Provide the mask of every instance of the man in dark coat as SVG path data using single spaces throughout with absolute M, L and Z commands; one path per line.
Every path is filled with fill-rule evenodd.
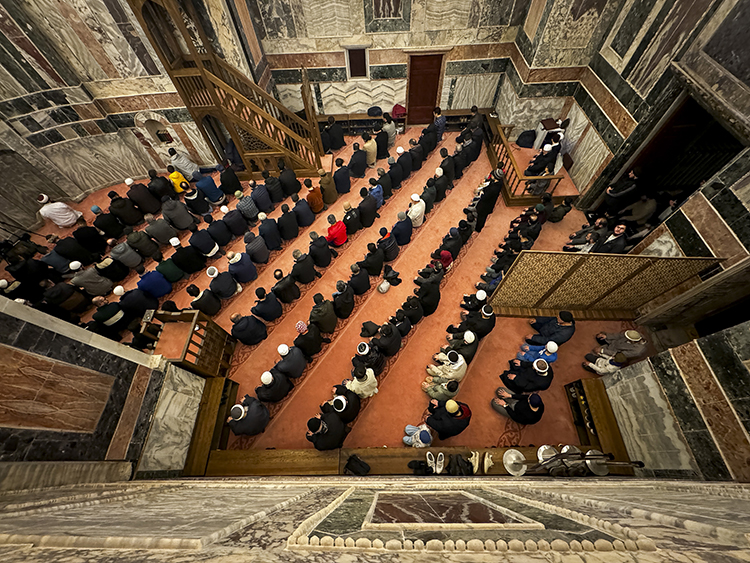
M 598 243 L 591 249 L 591 253 L 619 254 L 623 253 L 626 243 L 626 226 L 623 224 L 618 224 L 612 232 L 606 234 L 600 238 Z
M 121 285 L 114 289 L 114 294 L 120 296 L 119 303 L 121 309 L 133 318 L 142 318 L 146 311 L 151 310 L 155 310 L 159 308 L 159 300 L 148 293 L 139 289 L 134 289 L 125 293 Z
M 156 261 L 161 261 L 163 257 L 158 244 L 151 239 L 145 231 L 134 231 L 127 236 L 127 244 L 137 252 L 144 258 L 152 258 Z
M 429 427 L 438 433 L 439 439 L 444 440 L 457 435 L 464 431 L 469 425 L 472 414 L 467 404 L 452 400 L 444 401 L 439 401 L 432 399 L 428 407 L 430 414 L 425 422 Z
M 383 191 L 383 196 L 385 200 L 389 199 L 393 194 L 393 185 L 391 177 L 383 168 L 377 168 L 378 178 L 378 182 L 381 186 Z
M 386 159 L 389 157 L 388 144 L 389 137 L 387 132 L 383 131 L 382 123 L 376 123 L 374 127 L 376 145 L 377 147 L 377 154 L 376 156 L 377 160 Z
M 220 188 L 222 192 L 228 196 L 233 195 L 238 191 L 242 191 L 242 186 L 239 179 L 235 171 L 226 160 L 223 165 L 218 168 L 220 171 Z
M 345 165 L 343 159 L 337 158 L 335 162 L 336 166 L 338 167 L 333 176 L 336 191 L 340 194 L 349 193 L 351 186 L 350 172 L 348 166 Z
M 496 319 L 491 305 L 484 305 L 480 311 L 473 311 L 461 314 L 463 321 L 457 326 L 451 325 L 447 328 L 447 332 L 452 333 L 457 333 L 461 338 L 465 332 L 469 331 L 473 332 L 476 336 L 480 340 L 489 334 L 493 329 L 496 323 Z
M 395 326 L 389 323 L 384 323 L 379 330 L 379 337 L 376 337 L 371 340 L 371 344 L 376 345 L 385 356 L 389 357 L 393 356 L 399 352 L 401 345 L 401 334 Z
M 312 282 L 317 278 L 321 277 L 321 275 L 315 268 L 315 264 L 312 258 L 308 254 L 304 254 L 298 249 L 293 250 L 293 257 L 295 262 L 290 274 L 295 281 L 301 284 L 307 284 Z
M 397 214 L 398 220 L 394 225 L 391 231 L 391 235 L 395 240 L 399 246 L 404 246 L 410 242 L 413 230 L 413 224 L 410 218 L 407 217 L 405 213 L 402 211 Z
M 75 230 L 72 234 L 76 241 L 90 253 L 95 255 L 99 255 L 104 253 L 107 247 L 107 242 L 106 238 L 102 236 L 96 228 L 92 226 L 82 226 Z
M 553 173 L 556 156 L 553 152 L 551 145 L 544 145 L 541 150 L 534 158 L 524 172 L 524 175 L 529 176 L 540 176 L 546 171 L 550 173 Z
M 190 238 L 189 241 L 190 246 L 198 250 L 206 257 L 215 257 L 224 253 L 218 244 L 209 233 L 206 229 L 201 229 L 193 233 Z
M 264 184 L 257 184 L 252 180 L 248 183 L 251 187 L 251 197 L 260 211 L 266 213 L 272 211 L 275 207 L 271 199 L 269 192 Z
M 391 180 L 391 186 L 392 190 L 399 189 L 404 178 L 403 170 L 400 165 L 396 161 L 394 157 L 389 157 L 388 159 L 389 169 L 388 174 Z
M 167 178 L 158 175 L 154 169 L 148 171 L 150 180 L 148 188 L 156 199 L 157 198 L 160 203 L 164 197 L 175 198 L 176 196 L 171 183 Z
M 318 327 L 321 333 L 330 334 L 334 332 L 337 324 L 338 318 L 335 312 L 334 306 L 332 301 L 324 299 L 323 294 L 317 293 L 314 297 L 314 304 L 309 317 L 309 325 L 314 325 Z
M 254 345 L 259 343 L 267 338 L 267 330 L 265 324 L 260 320 L 253 316 L 243 316 L 239 313 L 234 313 L 230 319 L 233 324 L 231 334 L 237 340 L 246 345 Z
M 235 209 L 230 211 L 224 206 L 222 206 L 221 210 L 224 214 L 222 220 L 227 226 L 233 236 L 238 237 L 244 236 L 248 229 L 248 223 L 240 211 Z
M 522 425 L 527 425 L 534 424 L 540 421 L 544 412 L 544 405 L 540 396 L 535 393 L 528 395 L 512 393 L 506 389 L 501 387 L 496 390 L 496 397 L 491 402 L 491 407 L 500 414 L 508 417 L 515 422 Z
M 186 292 L 193 298 L 189 308 L 198 310 L 209 316 L 215 316 L 220 310 L 222 305 L 221 303 L 221 299 L 208 289 L 201 291 L 193 283 L 186 288 Z
M 178 268 L 187 274 L 191 274 L 201 270 L 206 266 L 206 257 L 196 248 L 192 246 L 181 247 L 179 238 L 175 237 L 170 240 L 170 244 L 175 247 L 175 251 L 171 258 Z
M 325 238 L 318 235 L 314 230 L 310 235 L 311 240 L 308 251 L 308 255 L 312 258 L 315 266 L 319 268 L 325 268 L 330 265 L 333 257 L 339 254 L 330 246 Z
M 119 239 L 123 235 L 126 229 L 129 231 L 133 229 L 126 227 L 115 215 L 108 213 L 104 213 L 99 206 L 94 205 L 90 209 L 96 216 L 92 225 L 109 238 Z
M 315 354 L 319 353 L 322 349 L 322 343 L 331 343 L 331 340 L 322 336 L 318 327 L 314 325 L 308 325 L 302 321 L 298 321 L 296 325 L 296 329 L 299 334 L 294 341 L 294 346 L 298 347 L 303 353 L 309 362 Z
M 437 139 L 437 129 L 434 121 L 424 129 L 423 129 L 418 142 L 424 149 L 425 158 L 436 148 L 438 140 Z
M 262 433 L 270 420 L 270 414 L 267 407 L 260 402 L 257 398 L 246 395 L 241 404 L 233 406 L 230 412 L 230 416 L 227 420 L 228 425 L 235 435 L 245 435 L 252 436 Z
M 84 265 L 88 265 L 94 262 L 96 258 L 96 256 L 83 247 L 74 237 L 67 237 L 66 238 L 60 239 L 54 248 L 56 253 L 70 261 L 76 261 L 80 262 Z
M 403 174 L 402 181 L 408 179 L 412 171 L 412 163 L 413 161 L 411 153 L 405 152 L 403 148 L 399 146 L 396 150 L 397 156 L 398 154 L 396 161 L 400 166 Z
M 443 172 L 443 175 L 447 178 L 449 185 L 453 185 L 455 178 L 455 166 L 453 156 L 451 156 L 446 148 L 441 148 L 440 153 L 442 160 L 440 166 Z
M 258 277 L 257 269 L 250 257 L 247 253 L 237 253 L 233 251 L 229 251 L 226 256 L 228 260 L 228 270 L 237 282 L 243 284 L 248 283 L 254 280 Z
M 148 225 L 144 230 L 147 235 L 148 235 L 158 243 L 162 245 L 168 245 L 170 240 L 177 236 L 177 232 L 164 218 L 155 219 L 153 215 L 147 213 L 144 217 Z
M 351 235 L 363 228 L 362 226 L 358 208 L 352 208 L 350 202 L 345 202 L 343 206 L 344 212 L 344 216 L 342 220 L 346 228 L 347 235 Z
M 449 181 L 442 168 L 437 168 L 435 172 L 434 181 L 435 183 L 436 197 L 435 201 L 438 202 L 442 201 L 446 196 L 448 188 L 449 190 L 450 185 Z
M 292 210 L 295 214 L 297 218 L 297 223 L 300 228 L 306 227 L 312 224 L 315 220 L 315 216 L 306 199 L 299 198 L 298 194 L 293 194 L 291 197 L 293 202 L 295 202 L 294 208 Z
M 342 319 L 347 318 L 351 315 L 355 304 L 354 299 L 354 292 L 350 286 L 342 280 L 338 280 L 336 286 L 336 292 L 332 294 L 334 311 L 337 317 Z
M 433 178 L 429 178 L 420 196 L 422 200 L 425 204 L 425 214 L 430 213 L 433 208 L 435 202 L 437 197 L 437 192 L 435 186 L 435 182 Z
M 375 376 L 381 375 L 386 365 L 386 357 L 378 347 L 369 345 L 362 341 L 357 347 L 356 355 L 352 359 L 352 364 L 355 371 L 362 371 L 362 368 L 367 369 L 372 369 Z M 358 376 L 353 372 L 354 377 Z
M 355 295 L 361 295 L 369 291 L 370 287 L 369 273 L 357 264 L 352 264 L 351 267 L 352 274 L 348 283 Z
M 380 275 L 385 260 L 383 250 L 374 243 L 368 243 L 367 247 L 368 253 L 362 261 L 358 262 L 359 266 L 367 271 L 368 275 L 376 277 Z
M 220 247 L 224 247 L 232 241 L 234 237 L 229 227 L 223 219 L 215 219 L 209 214 L 204 217 L 204 220 L 208 225 L 206 229 L 210 235 Z
M 229 272 L 220 272 L 214 267 L 210 267 L 208 270 L 208 275 L 213 278 L 209 285 L 209 289 L 221 299 L 230 299 L 242 290 L 242 286 L 238 284 Z
M 394 316 L 393 315 L 388 321 L 395 326 L 402 338 L 406 336 L 410 332 L 412 328 L 411 322 L 402 309 L 399 309 Z
M 462 356 L 468 365 L 473 359 L 478 348 L 479 341 L 474 333 L 470 331 L 463 332 L 462 338 L 454 338 L 450 340 L 448 345 L 442 348 L 441 351 L 446 354 L 452 350 L 456 352 Z
M 283 240 L 292 240 L 298 236 L 299 232 L 299 227 L 296 214 L 292 212 L 287 204 L 281 204 L 282 215 L 277 219 L 277 224 L 280 235 Z
M 176 230 L 189 230 L 193 231 L 197 230 L 195 217 L 191 214 L 186 206 L 183 202 L 172 200 L 165 196 L 162 201 L 162 215 Z
M 270 256 L 270 252 L 263 237 L 256 236 L 254 232 L 250 231 L 244 235 L 245 251 L 256 264 L 266 264 L 268 261 Z
M 283 313 L 283 308 L 273 291 L 266 293 L 265 289 L 261 287 L 256 289 L 255 292 L 257 298 L 256 303 L 251 309 L 251 313 L 267 322 L 271 322 L 279 318 Z
M 336 449 L 342 447 L 348 431 L 346 426 L 337 413 L 333 412 L 319 414 L 307 422 L 308 431 L 306 437 L 311 442 L 317 450 L 322 451 Z
M 264 372 L 261 376 L 261 385 L 255 388 L 255 393 L 259 400 L 263 402 L 274 403 L 283 400 L 291 391 L 294 386 L 287 376 L 271 367 L 271 370 Z
M 360 193 L 362 200 L 358 206 L 359 216 L 362 226 L 366 228 L 371 226 L 374 222 L 375 218 L 378 217 L 377 208 L 378 207 L 377 202 L 374 196 L 370 194 L 366 188 L 361 188 Z
M 452 157 L 454 164 L 454 171 L 455 179 L 460 179 L 463 175 L 463 171 L 470 163 L 468 156 L 468 151 L 464 151 L 460 135 L 456 140 L 458 144 Z
M 334 150 L 338 150 L 345 146 L 344 132 L 342 126 L 336 122 L 334 116 L 329 116 L 327 121 L 326 130 L 329 136 L 330 149 Z
M 439 283 L 427 283 L 414 290 L 415 295 L 417 296 L 422 307 L 424 317 L 434 313 L 439 304 L 441 298 Z
M 412 162 L 411 170 L 414 171 L 420 170 L 426 155 L 423 146 L 417 143 L 416 139 L 410 139 L 409 142 L 410 147 L 409 152 L 411 156 Z
M 138 225 L 143 222 L 143 214 L 130 199 L 121 197 L 114 191 L 110 191 L 107 196 L 111 199 L 110 204 L 109 211 L 119 219 L 124 224 L 130 226 Z
M 195 189 L 186 189 L 183 194 L 184 203 L 192 214 L 201 216 L 210 213 L 212 209 L 203 192 Z
M 278 166 L 280 171 L 279 180 L 283 191 L 285 195 L 290 196 L 299 192 L 301 185 L 293 169 L 285 167 L 285 163 L 281 158 L 278 162 Z
M 125 179 L 125 185 L 130 187 L 126 195 L 144 214 L 148 213 L 155 214 L 159 212 L 161 208 L 160 199 L 155 198 L 154 196 L 144 184 L 140 183 L 136 183 L 130 178 Z
M 559 345 L 564 343 L 571 339 L 575 332 L 575 322 L 571 313 L 567 311 L 561 311 L 557 317 L 539 317 L 529 323 L 537 334 L 529 334 L 525 336 L 526 344 L 537 345 L 546 345 L 547 342 L 552 341 Z
M 320 407 L 322 414 L 331 413 L 338 415 L 342 422 L 346 424 L 353 421 L 360 412 L 361 404 L 359 396 L 342 385 L 337 385 L 332 388 L 333 396 L 332 400 L 322 404 Z
M 553 379 L 554 374 L 551 365 L 545 359 L 538 359 L 533 362 L 515 359 L 509 361 L 509 369 L 506 370 L 499 376 L 506 388 L 515 393 L 519 394 L 545 390 L 549 388 Z
M 263 170 L 262 175 L 266 188 L 273 203 L 279 203 L 286 198 L 278 178 L 271 176 L 268 170 Z
M 384 262 L 390 262 L 396 259 L 399 253 L 399 245 L 392 233 L 388 233 L 387 229 L 384 227 L 380 229 L 379 233 L 381 237 L 377 242 L 378 247 L 383 250 Z
M 367 155 L 365 151 L 360 149 L 358 142 L 353 144 L 354 151 L 348 165 L 349 172 L 351 177 L 359 178 L 363 178 L 367 169 Z
M 489 185 L 484 188 L 476 205 L 477 222 L 474 230 L 479 233 L 483 228 L 486 222 L 488 215 L 492 213 L 502 189 L 504 174 L 501 168 L 497 168 L 492 174 Z
M 454 260 L 456 259 L 463 245 L 463 243 L 457 228 L 453 227 L 449 231 L 448 235 L 445 236 L 439 250 L 445 250 L 449 252 Z M 437 255 L 439 256 L 439 251 Z
M 274 278 L 278 281 L 271 290 L 282 303 L 290 303 L 299 298 L 301 293 L 295 281 L 290 275 L 284 276 L 282 270 L 278 269 L 274 271 Z
M 264 240 L 268 249 L 271 250 L 280 250 L 282 247 L 282 239 L 276 222 L 274 219 L 270 218 L 264 213 L 260 213 L 258 217 L 260 221 L 259 229 L 259 234 Z
M 275 364 L 274 369 L 292 379 L 295 379 L 301 376 L 307 367 L 307 362 L 303 353 L 300 349 L 294 346 L 290 348 L 285 343 L 278 346 L 277 350 L 282 358 Z
M 414 296 L 409 296 L 401 307 L 405 315 L 410 321 L 412 325 L 416 325 L 424 316 L 424 312 L 422 308 L 420 300 Z

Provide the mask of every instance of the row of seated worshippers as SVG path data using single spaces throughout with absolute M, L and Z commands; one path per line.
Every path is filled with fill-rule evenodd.
M 405 445 L 418 448 L 429 447 L 433 442 L 435 435 L 442 441 L 461 433 L 469 426 L 472 415 L 469 405 L 456 400 L 460 385 L 465 376 L 468 366 L 474 358 L 481 340 L 487 336 L 495 327 L 496 321 L 493 309 L 487 302 L 487 293 L 481 290 L 472 295 L 465 295 L 461 304 L 461 322 L 447 326 L 446 344 L 433 356 L 433 364 L 426 366 L 427 375 L 421 386 L 429 399 L 425 415 L 419 423 L 406 425 L 403 440 Z M 469 237 L 474 231 L 477 221 L 474 215 L 474 206 L 471 205 L 463 210 L 470 220 Z M 439 473 L 443 470 L 444 457 L 439 455 L 437 463 L 428 455 L 428 464 L 434 472 Z M 450 243 L 453 239 L 450 232 L 444 241 L 440 255 L 447 260 L 445 249 L 450 249 Z M 463 238 L 459 222 L 459 229 L 450 229 Z M 438 262 L 436 269 L 439 273 L 442 262 Z M 420 283 L 419 277 L 415 282 Z
M 387 263 L 397 258 L 400 247 L 409 243 L 414 229 L 420 227 L 436 202 L 442 201 L 453 186 L 455 175 L 454 158 L 441 149 L 442 161 L 433 178 L 429 178 L 422 194 L 413 194 L 408 209 L 398 213 L 398 220 L 391 229 L 381 228 L 379 241 L 369 244 L 365 258 L 351 266 L 352 275 L 348 283 L 340 279 L 332 301 L 323 300 L 322 295 L 316 297 L 322 310 L 329 309 L 332 302 L 335 314 L 338 301 L 353 307 L 353 295 L 362 295 L 371 289 L 370 279 L 384 273 L 384 279 L 392 283 L 401 282 Z M 334 397 L 321 407 L 321 413 L 309 420 L 307 438 L 319 449 L 333 449 L 341 446 L 348 430 L 347 424 L 356 418 L 360 407 L 359 397 L 368 397 L 377 392 L 377 380 L 385 366 L 385 356 L 377 345 L 380 339 L 373 338 L 369 343 L 361 343 L 353 360 L 352 378 L 333 388 Z M 473 213 L 469 212 L 466 220 L 459 223 L 461 245 L 456 248 L 453 231 L 446 238 L 450 241 L 446 248 L 453 249 L 454 255 L 441 246 L 433 263 L 423 273 L 434 277 L 425 289 L 419 288 L 382 328 L 367 322 L 372 337 L 384 330 L 380 338 L 387 338 L 392 345 L 396 341 L 393 326 L 404 336 L 424 315 L 433 313 L 439 301 L 439 283 L 443 273 L 433 271 L 444 267 L 438 256 L 445 251 L 452 260 L 473 231 Z M 340 222 L 346 230 L 339 242 L 329 235 L 329 242 L 335 246 L 346 241 L 346 237 L 360 228 L 372 226 L 381 206 L 413 171 L 410 166 L 405 168 L 394 160 L 388 173 L 378 168 L 378 179 L 370 179 L 371 188 L 360 189 L 361 203 L 354 209 L 347 201 L 344 205 L 345 214 Z M 246 396 L 235 410 L 240 419 L 229 423 L 235 433 L 256 434 L 264 430 L 269 418 L 259 394 L 258 398 Z M 356 177 L 341 159 L 336 159 L 337 170 L 330 182 L 324 170 L 320 171 L 323 196 L 332 187 L 338 195 L 348 193 L 351 187 L 350 177 Z M 301 333 L 291 350 L 298 348 L 297 341 L 309 352 L 318 353 L 324 341 L 314 325 L 300 321 L 298 326 Z M 292 389 L 291 382 L 286 383 L 272 370 L 263 374 L 269 385 L 286 391 L 284 396 Z M 419 167 L 426 156 L 425 145 L 433 151 L 437 143 L 415 143 L 411 145 L 421 147 Z M 445 121 L 436 107 L 435 130 L 444 130 Z M 333 229 L 339 222 L 331 214 L 328 219 Z M 402 155 L 404 164 L 416 151 Z M 430 138 L 431 127 L 419 139 Z M 459 177 L 469 163 L 460 164 Z M 400 348 L 402 336 L 398 336 L 398 346 L 393 354 Z M 390 147 L 395 142 L 395 129 Z

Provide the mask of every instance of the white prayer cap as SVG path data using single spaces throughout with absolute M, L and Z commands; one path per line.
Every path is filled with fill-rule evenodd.
M 289 348 L 286 344 L 282 344 L 278 346 L 277 351 L 281 356 L 286 356 L 289 352 Z
M 474 333 L 470 331 L 466 331 L 464 334 L 464 341 L 469 344 L 470 344 L 474 342 L 476 337 Z
M 265 220 L 267 217 L 266 213 L 262 212 L 261 211 L 258 215 L 258 219 L 261 221 Z
M 543 151 L 548 152 L 552 150 L 552 146 L 549 144 L 545 144 L 543 147 Z
M 181 243 L 178 237 L 172 237 L 171 239 L 170 237 L 169 243 L 174 247 L 179 247 Z
M 219 273 L 217 268 L 213 266 L 212 266 L 207 269 L 207 274 L 210 278 L 214 278 L 218 276 L 218 272 Z
M 364 355 L 368 354 L 370 349 L 368 344 L 364 342 L 360 342 L 357 347 L 357 354 L 360 355 Z
M 558 350 L 558 345 L 553 341 L 549 341 L 546 345 L 546 350 L 550 353 L 556 353 Z
M 121 285 L 119 285 L 115 287 L 113 291 L 114 295 L 119 296 L 120 296 L 124 295 L 125 291 L 124 287 Z
M 221 212 L 225 214 L 229 212 L 229 208 L 225 205 L 220 207 Z
M 134 180 L 131 178 L 126 178 L 124 181 L 125 185 L 130 186 L 134 183 Z
M 417 202 L 420 200 L 420 196 L 419 195 L 415 193 L 416 194 L 412 194 L 411 199 L 412 201 Z
M 40 194 L 37 199 L 39 203 L 44 204 L 46 204 L 48 201 L 49 203 L 49 197 L 45 194 Z
M 625 331 L 625 337 L 630 341 L 636 342 L 641 340 L 642 336 L 641 335 L 638 331 L 632 330 L 629 330 Z
M 4 289 L 8 287 L 9 284 L 7 280 L 3 279 L 0 279 L 0 289 Z
M 345 397 L 341 396 L 336 396 L 333 401 L 333 407 L 335 411 L 339 413 L 344 411 L 347 405 L 347 401 Z
M 441 167 L 437 167 L 439 168 L 436 168 L 435 173 L 436 176 L 441 177 L 443 176 L 443 170 Z
M 400 145 L 396 150 L 397 154 L 403 154 L 404 150 Z
M 272 374 L 268 371 L 265 371 L 261 376 L 261 383 L 265 385 L 269 385 L 273 382 L 273 378 Z
M 235 404 L 230 410 L 230 414 L 233 420 L 237 421 L 243 419 L 247 412 L 246 407 L 241 404 Z
M 533 369 L 541 375 L 546 375 L 548 371 L 549 365 L 546 360 L 540 358 L 533 362 Z
M 482 301 L 486 299 L 487 297 L 487 295 L 485 291 L 484 290 L 480 290 L 476 292 L 476 296 L 477 300 Z
M 74 271 L 80 269 L 82 265 L 80 261 L 73 261 L 69 263 L 69 269 Z

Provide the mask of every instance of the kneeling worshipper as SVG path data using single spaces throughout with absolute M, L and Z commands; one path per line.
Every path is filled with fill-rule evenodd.
M 262 287 L 256 288 L 255 293 L 257 298 L 256 303 L 251 309 L 251 313 L 267 322 L 271 322 L 279 318 L 283 313 L 283 309 L 280 302 L 272 291 L 268 293 Z
M 446 354 L 442 353 L 438 353 L 435 358 L 439 365 L 430 365 L 426 367 L 427 373 L 431 376 L 435 376 L 460 382 L 465 375 L 467 369 L 467 365 L 463 357 L 455 351 L 451 350 Z M 431 383 L 432 377 L 427 377 L 424 382 Z
M 360 342 L 357 347 L 356 354 L 352 359 L 352 364 L 354 367 L 361 366 L 372 369 L 375 375 L 378 376 L 382 373 L 386 363 L 386 359 L 384 355 L 377 346 L 371 346 L 365 342 Z
M 234 405 L 231 409 L 227 422 L 230 428 L 235 435 L 246 435 L 251 436 L 256 435 L 264 431 L 270 419 L 270 414 L 267 407 L 260 402 L 257 398 L 245 395 L 241 404 Z
M 546 344 L 549 340 L 555 342 L 558 346 L 566 342 L 571 339 L 575 332 L 575 322 L 571 313 L 567 311 L 561 311 L 557 317 L 539 317 L 528 322 L 537 334 L 530 334 L 525 336 L 526 343 L 532 345 L 541 345 Z
M 232 337 L 247 345 L 254 345 L 259 343 L 267 338 L 267 329 L 264 323 L 252 315 L 247 316 L 243 316 L 239 313 L 234 313 L 230 319 L 233 324 L 231 332 Z
M 39 194 L 37 200 L 42 206 L 38 213 L 45 219 L 49 219 L 59 227 L 64 228 L 73 226 L 82 216 L 82 212 L 75 210 L 66 204 L 59 202 L 52 202 L 47 194 Z
M 258 275 L 256 267 L 247 253 L 237 253 L 230 250 L 226 255 L 228 262 L 228 271 L 238 283 L 248 283 L 256 279 Z
M 456 338 L 451 338 L 448 345 L 442 348 L 441 353 L 446 354 L 453 349 L 455 351 L 462 356 L 467 364 L 471 362 L 477 352 L 479 341 L 474 333 L 470 331 L 465 331 L 462 339 Z
M 158 299 L 172 292 L 172 285 L 160 272 L 153 270 L 142 275 L 137 285 L 138 288 L 148 293 Z
M 426 381 L 422 383 L 422 390 L 432 398 L 441 401 L 446 401 L 453 398 L 458 394 L 459 386 L 458 382 L 454 380 L 436 376 L 431 378 L 430 382 Z
M 321 333 L 329 334 L 334 332 L 338 321 L 334 308 L 333 301 L 324 299 L 323 294 L 317 293 L 314 297 L 314 305 L 310 313 L 309 320 L 309 324 L 317 326 Z
M 113 282 L 109 279 L 101 275 L 97 269 L 93 267 L 80 271 L 81 266 L 80 262 L 75 261 L 70 263 L 70 269 L 77 272 L 71 280 L 71 284 L 83 289 L 89 296 L 101 296 L 109 294 L 114 286 Z
M 186 292 L 193 298 L 189 308 L 200 311 L 208 316 L 214 316 L 221 310 L 221 300 L 209 289 L 201 291 L 196 285 L 192 284 L 186 288 Z
M 462 312 L 461 316 L 463 320 L 457 327 L 451 325 L 447 328 L 447 332 L 452 333 L 459 333 L 462 335 L 467 331 L 471 331 L 480 340 L 489 334 L 494 328 L 496 321 L 493 309 L 491 305 L 485 305 L 478 311 Z
M 405 426 L 405 435 L 402 439 L 405 445 L 412 447 L 419 448 L 429 447 L 432 442 L 432 436 L 429 428 L 425 423 L 418 426 L 410 425 Z
M 209 288 L 213 293 L 221 299 L 228 299 L 241 292 L 243 288 L 232 276 L 229 272 L 223 272 L 219 273 L 217 268 L 212 266 L 207 269 L 207 274 L 212 280 L 210 283 Z
M 260 401 L 273 403 L 278 402 L 285 398 L 294 387 L 293 383 L 282 373 L 272 368 L 271 371 L 265 371 L 261 376 L 261 386 L 255 387 L 255 393 Z
M 550 364 L 557 360 L 558 345 L 554 342 L 550 341 L 545 345 L 521 345 L 521 351 L 516 355 L 517 359 L 529 362 L 533 362 L 537 359 L 544 359 Z
M 452 399 L 444 402 L 432 399 L 428 407 L 430 414 L 425 422 L 430 428 L 438 433 L 439 439 L 444 440 L 457 435 L 464 431 L 468 426 L 470 422 L 472 414 L 468 406 L 464 403 L 458 402 Z
M 307 423 L 308 431 L 306 435 L 307 439 L 311 442 L 317 450 L 327 450 L 336 449 L 341 447 L 348 432 L 346 425 L 335 412 L 317 414 L 316 417 L 309 419 Z
M 303 353 L 297 346 L 290 347 L 285 344 L 280 344 L 277 349 L 281 359 L 275 364 L 274 369 L 293 379 L 300 377 L 307 367 L 307 362 Z
M 297 337 L 294 341 L 294 345 L 302 351 L 308 362 L 312 361 L 312 357 L 317 354 L 322 350 L 322 344 L 331 342 L 330 338 L 324 338 L 321 334 L 320 330 L 317 326 L 312 324 L 308 326 L 304 321 L 298 321 L 295 326 L 298 333 Z
M 333 400 L 323 403 L 320 407 L 322 413 L 327 413 L 332 412 L 338 415 L 342 422 L 346 424 L 351 422 L 358 416 L 361 406 L 361 402 L 359 396 L 355 393 L 349 390 L 343 385 L 335 385 L 332 390 L 334 394 Z
M 619 352 L 612 357 L 599 354 L 595 362 L 583 362 L 582 367 L 587 370 L 602 376 L 607 374 L 614 373 L 623 367 L 627 362 L 627 357 L 621 352 Z
M 336 291 L 332 296 L 334 311 L 337 317 L 343 319 L 348 318 L 351 314 L 355 305 L 354 295 L 355 295 L 353 290 L 347 283 L 340 279 L 336 284 Z
M 378 392 L 377 383 L 378 383 L 373 370 L 362 365 L 357 365 L 352 371 L 352 379 L 345 379 L 342 383 L 346 388 L 356 394 L 361 398 L 367 398 L 372 396 Z
M 508 389 L 501 387 L 496 390 L 497 397 L 491 401 L 491 407 L 500 414 L 508 417 L 515 422 L 519 424 L 526 425 L 534 424 L 540 421 L 544 412 L 544 405 L 540 396 L 535 393 L 528 395 L 511 393 Z
M 274 277 L 278 282 L 273 286 L 272 291 L 282 303 L 290 303 L 299 298 L 301 294 L 300 290 L 291 274 L 286 276 L 283 275 L 283 271 L 277 268 L 274 272 Z
M 509 361 L 509 369 L 505 371 L 499 376 L 506 388 L 516 393 L 526 393 L 545 390 L 550 387 L 553 377 L 553 370 L 547 361 L 543 359 L 538 359 L 533 362 L 522 361 L 517 359 Z

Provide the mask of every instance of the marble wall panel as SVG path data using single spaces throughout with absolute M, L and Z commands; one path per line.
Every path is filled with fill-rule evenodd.
M 300 84 L 277 84 L 276 87 L 279 97 L 279 101 L 289 109 L 295 112 L 300 111 L 304 108 L 304 104 L 300 90 Z
M 425 29 L 429 31 L 445 29 L 462 28 L 466 28 L 469 18 L 469 13 L 472 6 L 472 2 L 457 2 L 454 0 L 431 0 L 425 4 Z
M 650 244 L 639 253 L 645 255 L 664 257 L 676 257 L 685 256 L 669 231 L 667 230 L 663 234 L 659 236 Z
M 580 139 L 585 129 L 590 123 L 586 115 L 574 101 L 566 117 L 571 120 L 565 132 L 565 136 L 562 142 L 563 151 L 568 153 L 572 152 Z
M 457 77 L 449 77 L 445 76 L 443 81 L 441 93 L 440 98 L 440 107 L 444 109 L 452 109 L 452 93 L 455 88 Z
M 747 256 L 747 252 L 728 226 L 721 218 L 716 210 L 701 192 L 698 192 L 682 205 L 681 209 L 715 256 L 730 259 L 723 265 L 726 267 Z
M 495 93 L 499 82 L 501 78 L 502 74 L 487 74 L 483 75 L 463 75 L 457 76 L 453 87 L 453 94 L 450 109 L 467 109 L 475 105 L 479 107 L 492 107 Z
M 151 427 L 137 470 L 139 472 L 178 471 L 183 469 L 187 454 L 205 383 L 205 380 L 177 367 L 170 365 L 167 369 Z
M 546 21 L 543 34 L 534 56 L 533 67 L 553 67 L 578 66 L 587 64 L 590 57 L 589 43 L 599 22 L 603 6 L 595 2 L 588 2 L 584 10 L 577 11 L 573 9 L 574 5 L 581 2 L 574 0 L 556 0 Z
M 324 113 L 328 114 L 365 112 L 370 106 L 377 105 L 383 108 L 391 108 L 395 103 L 406 104 L 406 79 L 398 79 L 397 80 L 357 81 L 321 83 L 320 86 L 323 103 Z
M 540 22 L 546 5 L 548 0 L 531 0 L 531 2 L 524 25 L 524 31 L 527 37 L 533 42 L 538 26 Z
M 571 178 L 580 192 L 585 191 L 594 179 L 595 175 L 602 165 L 611 154 L 605 143 L 601 139 L 595 130 L 591 128 L 576 145 L 575 149 L 571 154 L 573 161 L 573 165 L 569 171 Z
M 303 0 L 303 14 L 307 29 L 307 35 L 310 37 L 331 37 L 344 35 L 345 31 L 350 29 L 351 23 L 350 7 L 351 2 L 347 0 Z
M 215 165 L 216 157 L 207 144 L 197 126 L 194 122 L 184 122 L 181 125 L 185 133 L 193 145 L 199 157 L 199 164 L 209 166 Z
M 621 434 L 631 459 L 644 461 L 647 469 L 654 472 L 677 471 L 687 473 L 697 473 L 698 469 L 685 438 L 648 360 L 644 360 L 602 378 Z
M 202 0 L 205 5 L 215 33 L 218 41 L 222 48 L 225 60 L 234 67 L 241 70 L 250 75 L 250 69 L 246 59 L 240 48 L 240 43 L 234 23 L 230 20 L 230 13 L 224 1 L 222 0 Z
M 155 166 L 131 132 L 125 132 L 133 139 L 130 143 L 127 136 L 109 135 L 82 138 L 46 147 L 39 151 L 48 159 L 83 192 L 89 192 L 102 187 L 121 182 L 123 178 L 147 176 L 147 170 Z
M 510 135 L 510 140 L 514 140 L 523 131 L 529 129 L 535 129 L 540 120 L 550 117 L 556 119 L 560 117 L 565 103 L 565 98 L 519 98 L 510 81 L 506 79 L 502 81 L 496 110 L 501 122 L 516 125 Z

